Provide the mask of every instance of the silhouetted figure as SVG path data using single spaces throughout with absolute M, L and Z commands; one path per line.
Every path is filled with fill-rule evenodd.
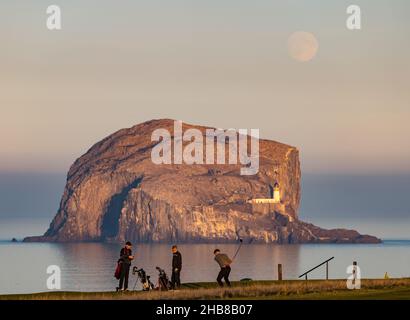
M 119 286 L 117 287 L 117 291 L 127 291 L 128 289 L 128 284 L 129 274 L 131 263 L 131 261 L 135 258 L 132 254 L 132 246 L 131 242 L 128 241 L 122 249 L 121 248 L 120 254 L 121 266 L 121 270 L 119 282 Z
M 180 278 L 180 274 L 182 267 L 182 256 L 178 249 L 176 245 L 175 244 L 172 248 L 173 257 L 172 262 L 172 270 L 171 283 L 172 289 L 179 289 L 181 284 Z
M 219 249 L 215 249 L 214 251 L 215 259 L 214 257 L 215 260 L 219 265 L 221 269 L 218 275 L 217 280 L 218 283 L 222 288 L 224 284 L 223 285 L 222 279 L 224 279 L 227 286 L 230 287 L 231 285 L 229 280 L 229 276 L 231 271 L 230 263 L 231 265 L 232 261 L 226 254 L 221 253 Z

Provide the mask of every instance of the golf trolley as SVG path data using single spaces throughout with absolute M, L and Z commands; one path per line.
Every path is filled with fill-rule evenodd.
M 142 269 L 138 269 L 135 265 L 132 270 L 132 273 L 133 275 L 137 274 L 137 278 L 134 285 L 133 290 L 135 290 L 136 285 L 139 279 L 142 285 L 142 290 L 145 291 L 149 291 L 154 289 L 154 285 L 150 280 L 150 276 L 146 274 L 145 270 L 141 268 Z
M 158 270 L 158 280 L 157 289 L 161 291 L 166 291 L 171 289 L 172 287 L 171 283 L 165 271 L 159 267 L 157 265 L 156 269 Z

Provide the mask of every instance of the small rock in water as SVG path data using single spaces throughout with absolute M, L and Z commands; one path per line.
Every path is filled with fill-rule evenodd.
M 16 238 L 12 238 L 12 240 L 10 241 L 14 242 L 18 242 Z

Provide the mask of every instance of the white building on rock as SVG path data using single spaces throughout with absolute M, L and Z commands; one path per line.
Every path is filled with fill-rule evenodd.
M 274 204 L 279 204 L 281 203 L 280 192 L 280 187 L 277 181 L 274 185 L 273 188 L 273 197 L 271 198 L 257 198 L 249 200 L 248 203 L 257 204 L 269 203 Z

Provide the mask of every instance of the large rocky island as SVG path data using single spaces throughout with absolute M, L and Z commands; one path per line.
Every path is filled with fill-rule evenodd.
M 254 242 L 287 244 L 292 243 L 376 243 L 381 241 L 373 236 L 362 235 L 355 231 L 342 229 L 326 230 L 298 220 L 298 209 L 301 195 L 300 184 L 301 176 L 298 151 L 295 147 L 269 140 L 259 140 L 259 172 L 254 175 L 240 175 L 241 164 L 154 164 L 151 158 L 152 150 L 158 142 L 151 140 L 152 132 L 160 127 L 173 133 L 174 121 L 169 119 L 149 121 L 114 133 L 93 146 L 71 166 L 67 176 L 67 181 L 58 211 L 49 228 L 43 236 L 27 237 L 25 241 L 75 242 L 80 241 L 101 241 L 114 242 L 128 240 L 136 242 L 233 242 L 240 238 Z M 183 129 L 197 128 L 205 135 L 206 127 L 184 124 Z M 275 189 L 280 200 L 271 201 Z

